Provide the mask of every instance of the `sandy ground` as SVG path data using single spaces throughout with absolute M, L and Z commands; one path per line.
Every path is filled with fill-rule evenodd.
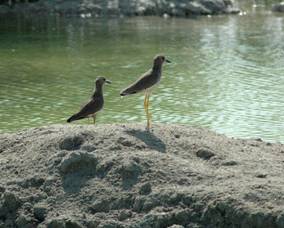
M 31 129 L 12 134 L 0 134 L 0 227 L 42 227 L 59 228 L 96 227 L 105 228 L 128 227 L 179 227 L 250 227 L 279 228 L 284 226 L 284 145 L 262 142 L 261 139 L 249 140 L 231 139 L 206 130 L 179 125 L 154 125 L 152 132 L 146 132 L 143 125 L 57 125 Z

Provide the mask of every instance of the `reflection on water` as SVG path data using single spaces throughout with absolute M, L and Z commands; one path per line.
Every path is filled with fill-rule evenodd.
M 96 18 L 82 19 L 54 17 L 37 19 L 9 18 L 0 20 L 0 132 L 6 132 L 28 127 L 58 123 L 64 123 L 68 117 L 79 109 L 82 102 L 87 101 L 94 84 L 95 78 L 99 75 L 105 76 L 114 82 L 111 86 L 105 86 L 106 102 L 104 112 L 98 116 L 98 123 L 127 122 L 145 121 L 142 94 L 123 98 L 119 98 L 119 91 L 151 66 L 153 56 L 157 53 L 166 53 L 173 63 L 165 65 L 162 81 L 151 96 L 153 118 L 154 122 L 177 123 L 203 126 L 231 136 L 244 137 L 261 137 L 267 140 L 284 142 L 284 63 L 284 24 L 282 15 L 264 13 L 243 15 L 208 17 L 193 19 L 172 19 L 166 20 L 159 18 L 130 18 L 105 20 Z M 77 123 L 91 123 L 87 119 Z

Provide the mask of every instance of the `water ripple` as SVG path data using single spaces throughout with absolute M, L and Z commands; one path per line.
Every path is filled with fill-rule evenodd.
M 231 136 L 242 137 L 260 137 L 267 140 L 284 142 L 284 107 L 283 103 L 284 91 L 284 69 L 283 65 L 284 53 L 284 44 L 283 17 L 263 14 L 255 15 L 203 18 L 195 20 L 181 19 L 165 20 L 158 18 L 137 18 L 107 21 L 95 19 L 79 22 L 74 18 L 54 20 L 50 17 L 47 24 L 44 17 L 41 21 L 26 23 L 22 20 L 10 25 L 8 20 L 3 25 L 0 21 L 0 30 L 4 32 L 0 44 L 0 106 L 0 132 L 14 131 L 21 128 L 65 122 L 68 117 L 79 109 L 88 100 L 93 89 L 96 77 L 101 74 L 114 82 L 111 86 L 105 86 L 105 107 L 103 112 L 98 115 L 98 123 L 123 122 L 146 122 L 143 106 L 143 93 L 120 99 L 119 91 L 152 66 L 152 57 L 159 53 L 166 53 L 173 63 L 165 66 L 161 84 L 153 92 L 149 102 L 154 122 L 177 123 L 203 126 Z M 24 27 L 19 31 L 14 26 L 22 23 Z M 83 120 L 79 123 L 89 124 L 91 120 Z M 29 24 L 35 28 L 30 29 Z

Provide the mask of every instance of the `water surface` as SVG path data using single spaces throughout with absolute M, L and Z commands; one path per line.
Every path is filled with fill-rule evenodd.
M 173 63 L 164 66 L 162 82 L 153 92 L 151 99 L 151 110 L 154 122 L 173 123 L 202 126 L 230 136 L 249 138 L 261 137 L 266 140 L 284 142 L 284 16 L 263 12 L 250 12 L 246 15 L 203 17 L 195 19 L 164 19 L 156 17 L 109 19 L 88 18 L 90 19 L 66 18 L 55 16 L 36 18 L 1 18 L 0 23 L 0 132 L 9 132 L 24 128 L 65 122 L 68 117 L 79 109 L 82 104 L 87 101 L 93 89 L 95 77 L 102 75 L 113 81 L 112 85 L 104 88 L 106 101 L 103 113 L 98 115 L 98 124 L 107 123 L 146 122 L 143 107 L 143 93 L 120 99 L 119 91 L 152 66 L 153 55 L 164 52 Z M 92 120 L 82 120 L 77 123 L 90 124 Z

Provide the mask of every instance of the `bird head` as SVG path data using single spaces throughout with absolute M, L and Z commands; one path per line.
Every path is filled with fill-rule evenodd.
M 105 77 L 101 77 L 101 76 L 97 78 L 96 81 L 96 85 L 103 85 L 104 83 L 111 84 L 111 81 L 107 80 Z
M 170 61 L 167 59 L 166 59 L 164 55 L 157 55 L 154 59 L 154 64 L 162 65 L 164 62 L 171 63 L 171 61 Z

